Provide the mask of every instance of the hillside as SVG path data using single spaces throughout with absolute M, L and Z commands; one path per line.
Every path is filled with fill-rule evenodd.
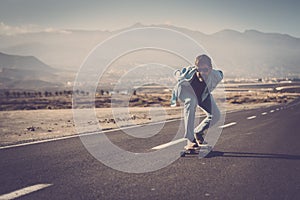
M 27 56 L 11 55 L 0 53 L 0 89 L 32 89 L 50 87 L 57 87 L 63 85 L 58 82 L 60 78 L 56 75 L 57 71 L 33 56 Z
M 201 30 L 197 31 L 175 26 L 163 25 L 154 25 L 158 27 L 167 28 L 181 32 L 191 37 L 201 44 L 205 49 L 213 58 L 217 66 L 223 70 L 227 77 L 242 77 L 251 78 L 274 77 L 299 77 L 300 71 L 300 38 L 296 38 L 285 34 L 273 33 L 265 33 L 255 30 L 247 30 L 243 32 L 239 32 L 234 30 L 225 30 L 212 34 L 203 34 Z M 91 31 L 73 30 L 69 30 L 59 33 L 32 33 L 0 37 L 0 51 L 11 54 L 26 55 L 34 55 L 54 67 L 67 69 L 76 72 L 90 51 L 98 44 L 106 39 L 127 29 L 149 27 L 138 23 L 128 28 L 114 31 L 105 31 L 97 30 Z M 155 60 L 147 60 L 147 62 L 158 62 L 172 66 L 176 66 L 180 67 L 182 63 L 176 62 L 171 59 L 168 60 L 167 56 L 156 56 Z M 128 69 L 132 69 L 136 63 L 145 63 L 143 56 L 139 55 L 121 64 Z M 160 40 L 161 38 L 152 35 L 147 38 Z M 22 68 L 33 67 L 22 64 Z M 118 48 L 116 45 L 110 48 Z

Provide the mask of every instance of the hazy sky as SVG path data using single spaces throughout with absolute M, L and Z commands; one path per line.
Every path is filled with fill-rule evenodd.
M 188 0 L 150 0 L 146 1 L 140 0 L 125 0 L 121 1 L 111 0 L 106 1 L 98 0 L 0 0 L 0 28 L 5 29 L 14 28 L 18 30 L 25 27 L 30 28 L 37 26 L 46 28 L 49 27 L 61 29 L 90 29 L 113 30 L 126 27 L 138 22 L 148 25 L 153 24 L 170 24 L 188 28 L 206 33 L 213 33 L 225 29 L 234 29 L 240 31 L 247 29 L 254 29 L 266 32 L 271 32 L 286 33 L 300 38 L 300 1 L 294 0 L 216 0 L 204 1 L 200 0 L 196 1 Z

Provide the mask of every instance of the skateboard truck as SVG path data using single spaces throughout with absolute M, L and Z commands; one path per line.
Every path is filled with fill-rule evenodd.
M 212 146 L 211 146 L 207 144 L 203 144 L 196 147 L 189 149 L 187 149 L 183 151 L 180 152 L 180 157 L 185 157 L 187 155 L 194 155 L 198 154 L 199 158 L 202 158 L 209 154 L 209 153 L 212 149 Z

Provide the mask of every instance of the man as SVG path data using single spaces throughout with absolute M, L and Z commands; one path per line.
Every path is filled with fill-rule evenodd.
M 203 54 L 197 57 L 195 62 L 195 66 L 184 68 L 180 71 L 180 75 L 178 77 L 178 82 L 173 92 L 171 102 L 171 106 L 176 105 L 176 96 L 184 103 L 184 114 L 185 134 L 185 138 L 187 138 L 187 144 L 186 149 L 191 149 L 201 144 L 205 143 L 203 136 L 205 130 L 214 125 L 220 118 L 220 112 L 211 93 L 215 88 L 219 82 L 223 79 L 223 75 L 222 71 L 213 69 L 211 60 L 208 56 Z M 195 114 L 197 105 L 205 112 L 206 118 L 194 129 Z

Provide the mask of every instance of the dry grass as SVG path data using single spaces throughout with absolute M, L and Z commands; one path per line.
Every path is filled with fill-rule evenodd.
M 1 98 L 0 127 L 0 146 L 12 144 L 45 139 L 72 135 L 76 135 L 75 124 L 73 120 L 72 106 L 71 101 L 71 97 L 64 97 L 30 98 L 14 98 L 16 99 Z M 110 96 L 106 95 L 96 98 L 96 108 L 97 121 L 89 121 L 84 125 L 88 127 L 92 124 L 99 124 L 102 129 L 110 129 L 134 125 L 174 119 L 182 117 L 182 107 L 169 108 L 170 97 L 170 93 L 158 94 L 141 93 L 133 96 L 126 100 L 125 96 L 119 96 L 115 99 L 116 105 L 121 106 L 129 102 L 129 110 L 120 110 L 117 112 L 112 110 Z M 300 93 L 278 93 L 271 90 L 265 91 L 251 89 L 250 93 L 249 90 L 226 92 L 226 110 L 238 110 L 249 109 L 277 104 L 285 104 L 300 96 Z

